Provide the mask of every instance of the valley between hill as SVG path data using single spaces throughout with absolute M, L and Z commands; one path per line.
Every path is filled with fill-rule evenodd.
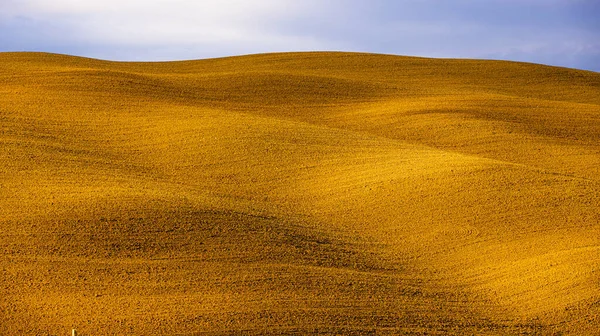
M 600 334 L 600 73 L 514 62 L 436 59 L 352 53 L 278 53 L 192 61 L 152 63 L 111 62 L 45 53 L 0 53 L 0 334 L 67 335 L 73 327 L 82 335 L 354 334 L 513 335 Z

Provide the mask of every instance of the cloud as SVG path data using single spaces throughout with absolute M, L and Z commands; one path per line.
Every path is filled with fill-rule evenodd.
M 9 0 L 2 9 L 2 16 L 5 26 L 38 32 L 41 37 L 53 39 L 58 43 L 81 44 L 93 43 L 99 45 L 110 46 L 114 49 L 132 48 L 137 49 L 144 48 L 166 50 L 172 48 L 203 50 L 226 49 L 232 52 L 271 50 L 303 50 L 326 49 L 329 44 L 317 37 L 296 33 L 282 35 L 277 28 L 277 24 L 282 23 L 288 18 L 306 16 L 317 9 L 319 1 L 269 0 L 248 1 L 238 0 L 203 1 L 187 0 L 112 0 L 90 1 L 68 0 L 29 0 L 17 1 Z M 46 29 L 64 32 L 60 36 L 43 34 Z
M 600 33 L 600 2 L 594 0 L 429 0 L 144 0 L 0 0 L 0 47 L 4 50 L 39 50 L 75 54 L 99 58 L 129 60 L 157 60 L 211 57 L 262 52 L 316 50 L 346 50 L 436 57 L 505 58 L 600 70 L 596 54 Z
M 485 1 L 471 0 L 440 1 L 432 0 L 401 0 L 397 1 L 371 0 L 368 8 L 361 8 L 362 17 L 347 35 L 355 36 L 363 50 L 384 50 L 396 54 L 419 55 L 437 57 L 483 58 L 508 59 L 590 69 L 600 71 L 600 64 L 591 60 L 597 59 L 596 52 L 600 43 L 600 27 L 597 19 L 600 15 L 600 2 L 584 0 L 492 0 Z

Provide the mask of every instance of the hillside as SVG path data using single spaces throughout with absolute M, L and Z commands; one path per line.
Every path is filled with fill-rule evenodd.
M 0 334 L 66 335 L 75 327 L 80 335 L 350 334 L 594 334 L 600 330 L 600 73 L 514 62 L 434 59 L 351 53 L 298 53 L 266 54 L 194 61 L 154 63 L 111 62 L 44 53 L 0 53 Z

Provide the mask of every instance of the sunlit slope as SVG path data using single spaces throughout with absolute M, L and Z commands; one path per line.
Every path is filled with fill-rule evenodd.
M 590 72 L 509 62 L 428 59 L 362 54 L 328 53 L 270 54 L 197 61 L 161 63 L 116 63 L 49 54 L 0 53 L 0 185 L 1 257 L 0 332 L 66 334 L 73 326 L 86 334 L 289 333 L 363 333 L 372 332 L 444 334 L 598 333 L 600 237 L 600 75 Z

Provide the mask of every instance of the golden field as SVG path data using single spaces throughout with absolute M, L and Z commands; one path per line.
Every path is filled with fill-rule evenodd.
M 83 335 L 358 334 L 455 335 L 600 335 L 600 73 L 514 62 L 435 59 L 352 53 L 281 53 L 192 61 L 153 63 L 112 62 L 43 53 L 0 53 L 0 335 L 68 335 L 74 327 Z

